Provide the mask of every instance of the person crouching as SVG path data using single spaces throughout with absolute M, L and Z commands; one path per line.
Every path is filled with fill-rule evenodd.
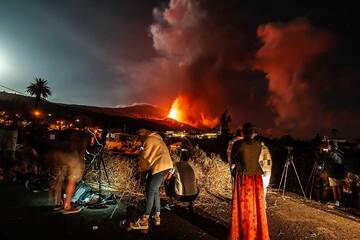
M 190 155 L 187 150 L 183 149 L 181 153 L 180 162 L 175 163 L 174 167 L 169 173 L 166 179 L 165 186 L 166 191 L 167 195 L 170 199 L 171 204 L 174 199 L 181 202 L 189 202 L 189 208 L 190 212 L 194 212 L 193 202 L 197 197 L 199 193 L 199 189 L 197 185 L 195 173 L 193 167 L 189 163 Z

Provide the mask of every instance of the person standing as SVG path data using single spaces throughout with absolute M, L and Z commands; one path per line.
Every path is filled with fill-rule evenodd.
M 228 144 L 227 153 L 228 161 L 231 175 L 232 185 L 233 187 L 234 183 L 235 169 L 235 164 L 232 163 L 231 158 L 231 153 L 233 146 L 235 142 L 240 140 L 243 139 L 242 132 L 241 128 L 240 128 L 236 130 L 235 137 L 230 140 Z
M 262 142 L 261 143 L 261 151 L 259 159 L 259 162 L 263 172 L 262 177 L 264 190 L 265 204 L 265 208 L 266 206 L 266 200 L 267 188 L 269 185 L 271 176 L 272 162 L 272 158 L 269 150 L 267 146 Z
M 155 206 L 155 216 L 154 214 L 155 225 L 160 226 L 160 200 L 159 189 L 164 179 L 168 173 L 173 167 L 173 163 L 168 149 L 161 136 L 154 132 L 144 129 L 138 130 L 138 135 L 144 138 L 143 149 L 139 156 L 139 161 L 138 163 L 140 172 L 147 172 L 148 176 L 147 178 L 146 191 L 146 204 L 145 211 L 141 219 L 135 222 L 129 224 L 132 229 L 138 229 L 145 230 L 149 229 L 149 218 L 154 206 Z
M 342 199 L 342 190 L 343 184 L 345 177 L 345 172 L 343 160 L 343 155 L 344 153 L 339 149 L 337 144 L 334 140 L 330 142 L 329 161 L 328 167 L 329 173 L 329 184 L 332 190 L 334 203 L 337 206 L 339 206 Z
M 244 139 L 235 142 L 231 154 L 231 161 L 236 165 L 235 169 L 236 173 L 234 185 L 232 204 L 232 214 L 230 224 L 230 229 L 228 237 L 229 240 L 238 239 L 249 239 L 265 240 L 269 239 L 267 219 L 265 209 L 265 204 L 264 191 L 262 177 L 263 172 L 259 162 L 262 146 L 260 141 L 253 139 L 256 135 L 254 126 L 250 123 L 245 123 L 243 126 Z

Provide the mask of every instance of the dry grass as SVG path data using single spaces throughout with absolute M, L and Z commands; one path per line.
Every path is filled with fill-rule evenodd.
M 220 159 L 220 156 L 212 154 L 208 157 L 205 152 L 200 149 L 196 149 L 192 151 L 192 158 L 190 163 L 194 168 L 198 183 L 201 190 L 199 197 L 195 203 L 196 207 L 211 216 L 216 217 L 227 216 L 230 209 L 229 199 L 231 199 L 231 179 L 228 165 Z M 104 188 L 113 191 L 119 192 L 124 198 L 129 199 L 133 202 L 139 203 L 144 197 L 144 185 L 143 180 L 137 172 L 137 167 L 136 160 L 120 156 L 114 153 L 108 152 L 104 152 L 104 159 L 108 172 L 111 185 L 106 184 L 105 174 L 103 170 L 101 176 Z M 86 180 L 94 186 L 96 186 L 98 171 L 92 169 L 87 175 Z M 172 157 L 174 161 L 179 161 L 179 156 L 172 152 Z M 227 219 L 222 219 L 223 221 L 227 221 Z
M 137 172 L 137 167 L 136 160 L 118 155 L 118 154 L 110 152 L 104 152 L 103 156 L 109 179 L 110 185 L 107 182 L 103 166 L 101 169 L 101 183 L 105 190 L 109 190 L 121 193 L 122 197 L 127 198 L 133 198 L 133 200 L 137 200 L 143 198 L 143 184 L 141 184 L 141 178 Z M 99 174 L 99 171 L 95 169 L 91 169 L 86 175 L 85 180 L 96 188 Z

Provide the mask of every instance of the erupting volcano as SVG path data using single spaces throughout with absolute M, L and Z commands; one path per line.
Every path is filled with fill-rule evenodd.
M 173 103 L 171 107 L 170 111 L 168 115 L 168 118 L 174 119 L 174 120 L 182 122 L 184 120 L 182 119 L 181 118 L 181 110 L 179 102 L 180 101 L 179 99 L 181 98 L 177 98 Z
M 168 118 L 191 125 L 195 127 L 203 127 L 212 128 L 216 126 L 218 119 L 216 118 L 211 118 L 207 116 L 204 112 L 206 108 L 196 101 L 192 102 L 189 101 L 188 97 L 182 95 L 178 96 L 172 104 L 171 108 L 168 114 Z

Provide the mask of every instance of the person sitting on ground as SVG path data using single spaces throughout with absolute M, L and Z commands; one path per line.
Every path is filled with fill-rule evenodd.
M 199 193 L 199 187 L 198 189 L 195 173 L 193 167 L 189 163 L 190 155 L 187 149 L 182 149 L 181 153 L 180 162 L 175 163 L 174 167 L 169 173 L 166 179 L 165 186 L 166 192 L 170 200 L 171 205 L 174 199 L 178 201 L 185 202 L 189 202 L 189 208 L 192 213 L 194 210 L 193 206 L 193 202 L 197 197 Z
M 130 229 L 138 229 L 145 230 L 149 229 L 149 217 L 155 204 L 155 225 L 160 226 L 160 200 L 159 189 L 164 179 L 168 173 L 173 167 L 173 163 L 168 149 L 166 145 L 160 135 L 155 132 L 150 131 L 146 129 L 141 129 L 136 133 L 140 136 L 144 138 L 143 145 L 143 150 L 140 154 L 138 163 L 140 172 L 147 172 L 146 197 L 146 204 L 145 211 L 141 219 L 130 223 Z
M 333 194 L 333 198 L 335 205 L 339 206 L 342 199 L 342 194 L 343 182 L 345 178 L 345 171 L 343 161 L 343 155 L 344 153 L 339 149 L 337 144 L 335 141 L 331 141 L 329 147 L 329 161 L 328 165 L 329 175 L 329 184 L 332 190 Z

